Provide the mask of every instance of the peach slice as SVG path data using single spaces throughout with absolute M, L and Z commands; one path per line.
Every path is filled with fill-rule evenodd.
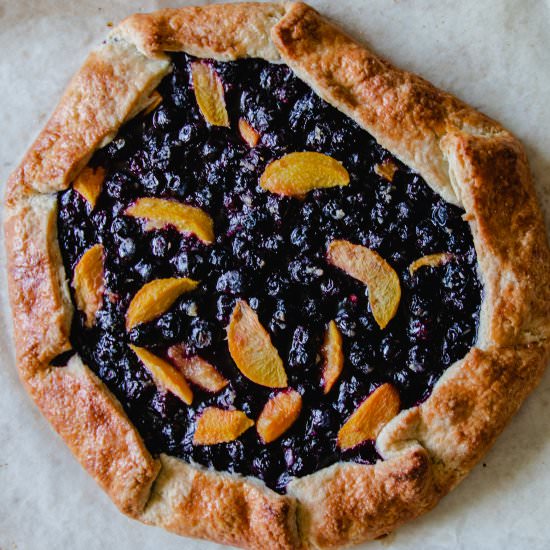
M 257 432 L 264 443 L 269 443 L 277 439 L 290 428 L 299 416 L 302 408 L 302 397 L 296 390 L 290 389 L 279 393 L 267 401 L 257 421 Z
M 331 242 L 328 248 L 328 262 L 367 285 L 369 294 L 369 301 L 375 320 L 381 329 L 384 329 L 397 312 L 401 296 L 401 289 L 398 275 L 390 265 L 376 252 L 360 245 L 356 245 L 344 240 L 336 240 Z
M 142 111 L 142 115 L 147 115 L 153 111 L 160 105 L 163 100 L 162 96 L 159 92 L 155 90 L 149 97 L 146 105 Z
M 260 182 L 262 188 L 276 194 L 300 198 L 314 189 L 348 185 L 350 180 L 349 174 L 342 164 L 330 156 L 315 152 L 295 152 L 286 155 L 281 158 L 270 163 L 263 172 Z
M 207 407 L 199 417 L 194 435 L 193 442 L 194 445 L 212 445 L 222 443 L 230 442 L 236 439 L 247 430 L 254 425 L 254 421 L 247 417 L 244 412 L 237 410 L 226 410 L 215 407 Z
M 211 217 L 200 208 L 182 204 L 172 200 L 153 198 L 139 198 L 130 206 L 125 211 L 125 215 L 137 218 L 142 218 L 146 220 L 146 230 L 159 229 L 171 225 L 175 227 L 179 232 L 186 233 L 193 233 L 202 241 L 207 244 L 211 244 L 214 240 L 213 221 Z
M 222 126 L 229 127 L 229 120 L 224 97 L 224 91 L 222 83 L 216 71 L 212 66 L 197 60 L 191 64 L 192 79 L 196 100 L 200 110 L 207 122 L 214 126 Z
M 374 170 L 376 174 L 390 182 L 392 182 L 396 171 L 397 171 L 397 167 L 391 160 L 387 160 L 382 163 L 374 165 Z
M 244 140 L 251 148 L 257 146 L 260 136 L 258 132 L 243 118 L 239 118 L 239 129 L 241 136 Z
M 344 450 L 352 448 L 367 440 L 375 440 L 382 429 L 387 423 L 397 415 L 400 409 L 400 400 L 398 392 L 394 386 L 388 383 L 385 383 L 368 396 L 366 400 L 360 405 L 344 424 L 339 431 L 337 439 L 339 447 Z
M 432 267 L 439 267 L 445 264 L 453 258 L 453 255 L 450 253 L 437 253 L 435 254 L 427 255 L 420 258 L 412 262 L 409 267 L 409 272 L 412 276 L 419 268 L 427 266 Z
M 167 311 L 180 296 L 195 289 L 199 283 L 191 279 L 185 278 L 168 278 L 164 279 L 156 279 L 142 286 L 132 299 L 126 314 L 126 329 L 130 330 L 137 325 L 143 323 L 150 321 Z
M 166 361 L 144 348 L 138 347 L 130 344 L 129 346 L 141 361 L 152 376 L 154 381 L 157 386 L 172 393 L 188 405 L 191 405 L 193 398 L 193 393 L 185 379 L 179 371 Z
M 342 347 L 342 337 L 340 332 L 336 325 L 335 321 L 331 320 L 325 333 L 323 344 L 321 350 L 321 354 L 323 362 L 322 371 L 322 383 L 324 394 L 328 394 L 340 375 L 342 371 L 344 363 L 344 357 Z
M 187 357 L 184 352 L 181 345 L 174 345 L 169 348 L 167 352 L 169 358 L 180 371 L 187 380 L 207 391 L 215 393 L 222 390 L 229 382 L 220 374 L 216 368 L 207 361 L 198 356 Z
M 244 301 L 240 300 L 235 304 L 227 331 L 229 351 L 240 372 L 252 381 L 260 385 L 275 388 L 287 387 L 287 376 L 281 359 L 277 350 L 273 345 L 268 333 L 261 324 L 254 310 Z
M 101 167 L 92 168 L 88 167 L 85 167 L 73 182 L 73 189 L 79 193 L 91 206 L 92 210 L 94 208 L 98 197 L 101 192 L 105 176 L 105 170 Z
M 89 329 L 93 326 L 96 314 L 103 304 L 104 281 L 104 263 L 103 259 L 104 251 L 102 244 L 96 244 L 87 250 L 82 256 L 75 267 L 72 285 L 74 289 L 77 308 L 84 313 L 86 318 L 85 324 Z

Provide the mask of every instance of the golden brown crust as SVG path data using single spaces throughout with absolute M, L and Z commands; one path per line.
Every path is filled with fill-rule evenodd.
M 276 550 L 297 549 L 302 546 L 298 535 L 295 514 L 295 502 L 290 498 L 265 490 L 261 483 L 230 475 L 209 471 L 199 466 L 192 466 L 172 457 L 161 455 L 162 470 L 154 485 L 151 497 L 140 519 L 148 523 L 161 526 L 178 534 L 211 540 L 227 544 L 253 549 L 272 548 Z
M 483 456 L 527 396 L 539 382 L 550 356 L 550 350 L 546 342 L 508 348 L 473 349 L 465 358 L 447 370 L 434 389 L 429 399 L 418 407 L 404 411 L 385 428 L 377 440 L 378 449 L 384 457 L 399 456 L 406 447 L 420 445 L 430 453 L 435 483 L 439 492 L 444 495 L 455 486 Z
M 473 233 L 485 295 L 482 310 L 478 346 L 485 348 L 494 345 L 508 346 L 517 344 L 547 340 L 550 335 L 549 315 L 550 307 L 550 259 L 544 223 L 535 195 L 526 156 L 521 144 L 508 133 L 484 137 L 456 131 L 447 135 L 442 143 L 450 168 L 451 181 L 464 208 Z
M 8 272 L 9 292 L 14 324 L 14 334 L 18 364 L 24 378 L 34 375 L 37 370 L 47 366 L 51 360 L 61 353 L 70 349 L 69 334 L 73 311 L 57 239 L 57 201 L 54 195 L 38 195 L 20 203 L 6 213 L 5 226 L 5 234 L 8 259 Z
M 391 532 L 399 525 L 432 508 L 440 500 L 432 478 L 430 458 L 424 449 L 417 447 L 394 458 L 367 467 L 356 464 L 338 464 L 314 474 L 294 481 L 290 484 L 288 493 L 297 499 L 300 530 L 305 539 L 315 548 L 335 548 L 376 538 Z
M 123 21 L 119 27 L 124 35 L 142 51 L 151 56 L 159 55 L 166 51 L 183 51 L 199 57 L 208 57 L 220 60 L 230 60 L 246 57 L 259 57 L 271 61 L 280 61 L 280 54 L 270 38 L 271 28 L 278 22 L 285 12 L 283 5 L 274 3 L 250 3 L 248 4 L 216 4 L 199 7 L 186 7 L 175 9 L 165 9 L 149 14 L 135 14 Z
M 27 380 L 27 386 L 36 403 L 57 432 L 61 435 L 79 461 L 111 497 L 114 502 L 124 513 L 135 514 L 142 510 L 149 496 L 151 486 L 159 471 L 159 464 L 150 455 L 137 431 L 128 419 L 121 406 L 103 384 L 82 362 L 77 356 L 73 356 L 66 367 L 48 369 Z
M 80 460 L 122 510 L 142 520 L 184 534 L 251 548 L 337 547 L 382 535 L 430 508 L 463 477 L 482 456 L 540 378 L 549 354 L 550 254 L 524 151 L 518 141 L 498 124 L 420 78 L 391 66 L 341 32 L 304 4 L 233 4 L 169 10 L 127 18 L 74 77 L 54 114 L 8 183 L 6 226 L 9 279 L 19 370 L 37 403 Z M 120 125 L 138 112 L 169 67 L 164 51 L 179 51 L 226 60 L 252 56 L 286 63 L 320 95 L 364 127 L 385 147 L 416 169 L 443 198 L 464 208 L 473 233 L 485 292 L 477 347 L 447 371 L 424 404 L 403 412 L 382 431 L 376 443 L 385 460 L 372 466 L 340 464 L 291 483 L 287 498 L 277 495 L 255 480 L 211 472 L 162 455 L 160 473 L 148 498 L 158 467 L 112 394 L 77 358 L 66 368 L 49 368 L 49 361 L 68 348 L 72 307 L 57 242 L 55 191 L 66 188 L 96 149 L 114 137 Z
M 133 116 L 169 70 L 168 58 L 151 59 L 140 53 L 135 46 L 125 41 L 117 33 L 113 33 L 97 51 L 91 53 L 79 71 L 71 81 L 53 114 L 8 182 L 5 201 L 9 205 L 13 205 L 17 200 L 34 192 L 45 193 L 62 190 L 67 187 L 85 165 L 94 151 L 112 139 L 123 122 Z

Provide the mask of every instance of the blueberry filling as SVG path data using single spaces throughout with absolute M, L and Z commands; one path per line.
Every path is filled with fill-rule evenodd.
M 152 112 L 138 116 L 124 126 L 114 140 L 95 154 L 89 165 L 103 167 L 107 175 L 94 209 L 73 188 L 59 194 L 58 238 L 69 280 L 82 253 L 98 242 L 105 248 L 105 299 L 92 328 L 86 328 L 83 314 L 75 314 L 71 336 L 73 347 L 116 395 L 154 455 L 163 452 L 213 468 L 258 477 L 275 490 L 283 493 L 291 477 L 307 475 L 340 460 L 371 464 L 379 457 L 371 440 L 343 453 L 336 444 L 337 431 L 368 394 L 387 381 L 398 389 L 403 409 L 425 400 L 444 370 L 463 356 L 475 342 L 482 291 L 476 272 L 476 257 L 471 234 L 460 209 L 441 200 L 420 177 L 379 146 L 371 136 L 316 95 L 286 67 L 257 60 L 212 63 L 223 83 L 230 127 L 209 126 L 198 108 L 190 78 L 190 57 L 180 53 L 173 56 L 174 68 L 157 89 L 164 100 Z M 253 383 L 240 373 L 228 352 L 225 329 L 235 303 L 241 297 L 254 309 L 283 360 L 290 385 L 303 396 L 302 415 L 283 436 L 266 445 L 251 428 L 233 442 L 204 446 L 192 444 L 197 417 L 205 407 L 237 408 L 255 420 L 274 391 Z M 377 251 L 398 273 L 403 291 L 397 314 L 383 331 L 378 327 L 371 312 L 365 286 L 325 261 L 327 246 L 333 239 L 344 239 Z M 183 343 L 188 355 L 199 355 L 215 366 L 230 383 L 215 395 L 193 386 L 195 398 L 190 407 L 168 392 L 158 391 L 150 375 L 127 345 L 132 343 L 165 357 L 168 346 Z M 303 200 L 276 195 L 259 188 L 259 179 L 267 164 L 293 151 L 318 151 L 341 161 L 350 174 L 349 186 L 313 190 Z M 208 245 L 171 227 L 146 231 L 142 222 L 123 213 L 139 197 L 171 198 L 205 210 L 214 220 L 215 243 Z M 127 332 L 124 318 L 131 299 L 146 282 L 165 277 L 188 277 L 202 281 L 196 290 L 183 296 L 164 314 Z M 320 386 L 319 350 L 328 321 L 334 320 L 342 335 L 345 361 L 343 373 L 327 396 Z M 440 267 L 424 267 L 411 275 L 407 267 L 422 255 L 451 251 L 454 260 Z M 260 135 L 254 148 L 243 140 L 238 128 L 241 117 Z M 389 162 L 397 168 L 391 182 L 377 174 L 374 166 Z

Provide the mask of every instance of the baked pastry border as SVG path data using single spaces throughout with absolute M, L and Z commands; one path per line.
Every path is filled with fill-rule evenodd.
M 125 514 L 181 534 L 249 548 L 333 548 L 378 537 L 430 509 L 472 469 L 538 382 L 550 355 L 550 256 L 543 219 L 537 203 L 524 150 L 518 140 L 497 123 L 415 75 L 396 69 L 333 26 L 303 3 L 251 3 L 162 10 L 126 18 L 74 76 L 56 110 L 8 182 L 5 198 L 5 228 L 10 298 L 14 320 L 17 361 L 22 380 L 40 409 L 83 465 Z M 448 201 L 463 207 L 473 234 L 484 291 L 478 341 L 465 358 L 448 368 L 425 403 L 402 412 L 384 428 L 376 443 L 383 460 L 374 465 L 339 463 L 290 483 L 287 495 L 278 495 L 254 479 L 213 471 L 164 455 L 154 459 L 115 398 L 77 355 L 64 367 L 52 367 L 49 362 L 70 348 L 69 333 L 73 311 L 57 239 L 55 192 L 66 189 L 93 154 L 115 136 L 119 127 L 142 109 L 152 91 L 171 68 L 167 53 L 175 50 L 226 61 L 250 56 L 287 64 L 323 98 L 352 118 L 402 161 L 418 171 L 430 186 Z

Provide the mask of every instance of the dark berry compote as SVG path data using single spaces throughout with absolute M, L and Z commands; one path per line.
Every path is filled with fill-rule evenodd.
M 102 189 L 94 208 L 73 188 L 59 194 L 58 237 L 68 278 L 72 279 L 75 266 L 85 251 L 100 242 L 104 249 L 104 301 L 89 329 L 81 312 L 74 315 L 72 346 L 118 398 L 153 454 L 167 453 L 208 467 L 258 477 L 270 487 L 282 493 L 292 476 L 304 476 L 340 460 L 373 463 L 378 457 L 372 439 L 344 452 L 336 442 L 340 427 L 375 388 L 387 382 L 398 390 L 403 409 L 425 400 L 439 377 L 452 363 L 463 357 L 476 340 L 482 290 L 476 274 L 476 257 L 471 234 L 460 209 L 443 201 L 417 174 L 400 163 L 359 126 L 318 97 L 286 67 L 254 59 L 231 62 L 203 62 L 216 72 L 223 89 L 229 125 L 209 125 L 198 106 L 191 74 L 192 57 L 181 54 L 173 56 L 173 70 L 158 87 L 163 102 L 127 123 L 112 142 L 95 154 L 89 165 L 106 170 Z M 209 445 L 194 445 L 195 423 L 206 406 L 240 410 L 255 421 L 269 398 L 279 392 L 246 379 L 231 358 L 226 337 L 226 327 L 237 299 L 245 300 L 253 308 L 284 363 L 289 386 L 302 395 L 301 415 L 283 435 L 266 445 L 253 427 L 231 442 Z M 338 238 L 376 251 L 400 276 L 401 297 L 396 315 L 382 331 L 376 323 L 369 304 L 367 286 L 327 262 L 327 245 Z M 264 191 L 258 182 L 268 163 L 300 150 L 323 153 L 342 163 L 350 175 L 349 185 L 314 190 L 297 199 Z M 213 394 L 191 384 L 195 398 L 190 407 L 172 393 L 159 388 L 129 345 L 133 344 L 166 359 L 168 347 L 181 343 L 189 356 L 201 356 L 230 382 Z M 213 219 L 215 240 L 209 245 L 171 226 L 150 230 L 142 220 L 125 214 L 126 209 L 142 196 L 170 199 L 202 209 Z M 125 318 L 130 301 L 145 283 L 167 277 L 187 277 L 201 282 L 194 291 L 183 294 L 163 315 L 126 331 Z M 333 319 L 343 338 L 344 368 L 330 392 L 323 393 L 320 352 L 326 326 Z M 436 266 L 424 266 L 411 274 L 408 267 L 420 257 L 441 252 L 452 254 L 452 261 Z M 242 137 L 239 122 L 242 118 L 254 132 L 254 147 Z M 378 167 L 392 165 L 392 177 L 384 177 Z

